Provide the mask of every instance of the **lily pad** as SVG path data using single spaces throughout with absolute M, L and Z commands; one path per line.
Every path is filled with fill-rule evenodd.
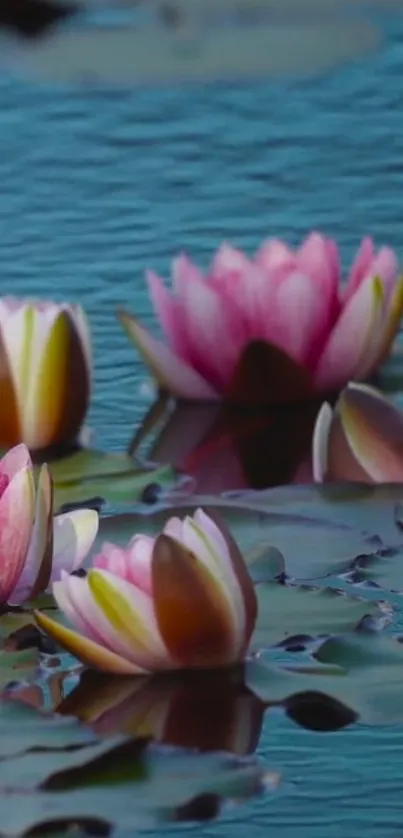
M 121 473 L 110 474 L 106 473 L 87 477 L 81 480 L 66 482 L 55 482 L 55 506 L 57 511 L 66 506 L 82 505 L 93 498 L 112 505 L 128 504 L 132 505 L 141 501 L 145 488 L 151 484 L 156 484 L 162 488 L 171 487 L 176 483 L 177 478 L 174 470 L 169 466 L 163 466 L 153 469 L 144 469 L 134 468 L 132 462 L 132 471 L 125 470 Z
M 0 650 L 0 689 L 6 686 L 11 682 L 21 679 L 25 679 L 33 676 L 38 665 L 38 652 L 34 649 L 28 649 L 23 651 L 11 652 Z
M 0 705 L 0 760 L 9 757 L 31 750 L 58 749 L 82 747 L 96 742 L 95 734 L 88 728 L 74 720 L 39 712 L 23 702 L 3 699 Z
M 248 662 L 246 666 L 246 684 L 266 703 L 287 706 L 291 700 L 295 708 L 298 702 L 318 701 L 318 697 L 338 702 L 354 713 L 363 724 L 370 725 L 389 725 L 403 723 L 403 705 L 401 698 L 403 691 L 403 644 L 393 637 L 365 632 L 328 639 L 315 654 L 317 661 L 310 666 L 277 666 L 261 661 Z
M 22 835 L 35 828 L 74 823 L 92 822 L 103 828 L 122 828 L 130 832 L 165 821 L 186 816 L 186 806 L 191 817 L 191 802 L 206 797 L 219 803 L 220 799 L 241 799 L 262 791 L 264 787 L 264 770 L 254 758 L 238 758 L 221 754 L 203 754 L 147 745 L 146 740 L 135 740 L 124 737 L 115 738 L 76 750 L 27 753 L 0 763 L 0 791 L 1 835 L 10 837 Z M 13 805 L 9 805 L 11 789 L 13 796 Z
M 169 516 L 192 514 L 199 505 L 216 509 L 223 517 L 246 555 L 251 551 L 251 568 L 253 568 L 253 560 L 260 559 L 262 544 L 265 550 L 270 544 L 284 555 L 287 573 L 300 580 L 311 580 L 345 572 L 359 555 L 370 555 L 382 544 L 377 536 L 344 524 L 305 515 L 295 514 L 292 506 L 287 504 L 287 511 L 269 511 L 243 507 L 241 503 L 221 504 L 221 499 L 190 498 L 185 505 L 166 507 L 144 514 L 133 513 L 104 517 L 101 521 L 97 546 L 105 540 L 124 545 L 137 531 L 154 535 L 161 530 Z
M 388 592 L 394 592 L 403 593 L 403 546 L 393 548 L 368 556 L 354 574 L 354 579 L 357 581 L 370 582 L 382 589 L 382 596 L 387 596 Z
M 402 534 L 399 522 L 401 515 L 401 505 L 403 498 L 403 487 L 399 484 L 391 484 L 373 485 L 357 483 L 336 483 L 326 484 L 280 486 L 259 491 L 247 490 L 226 493 L 219 501 L 220 504 L 257 510 L 263 509 L 267 512 L 274 513 L 285 510 L 294 512 L 292 514 L 318 518 L 338 524 L 344 524 L 372 533 L 376 533 L 382 541 L 389 545 L 400 543 Z
M 258 598 L 258 618 L 252 641 L 253 648 L 260 649 L 281 643 L 301 635 L 314 637 L 352 631 L 368 618 L 379 618 L 383 615 L 378 604 L 350 596 L 331 588 L 314 588 L 306 586 L 283 585 L 274 583 L 259 584 L 256 589 Z
M 96 450 L 87 448 L 83 448 L 65 457 L 51 461 L 50 466 L 53 478 L 55 483 L 60 484 L 72 483 L 83 480 L 114 475 L 121 475 L 125 473 L 131 473 L 135 465 L 134 459 L 125 453 L 108 453 L 101 450 Z

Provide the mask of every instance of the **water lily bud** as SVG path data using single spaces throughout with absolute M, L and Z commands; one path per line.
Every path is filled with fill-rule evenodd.
M 138 674 L 168 670 L 201 669 L 220 669 L 242 661 L 248 647 L 257 616 L 257 601 L 254 587 L 239 549 L 225 525 L 214 512 L 197 509 L 193 516 L 169 519 L 156 539 L 137 533 L 124 550 L 111 543 L 104 543 L 85 579 L 63 573 L 52 587 L 56 601 L 74 628 L 68 628 L 54 621 L 44 613 L 36 612 L 37 624 L 57 642 L 91 668 L 115 674 Z
M 89 401 L 91 381 L 91 342 L 88 324 L 84 313 L 80 306 L 66 303 L 58 304 L 49 301 L 25 300 L 12 297 L 2 297 L 0 301 L 0 373 L 2 397 L 0 411 L 0 447 L 7 448 L 24 441 L 31 451 L 75 441 L 85 416 Z

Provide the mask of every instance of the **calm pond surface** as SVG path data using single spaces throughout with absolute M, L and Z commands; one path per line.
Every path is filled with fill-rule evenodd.
M 15 82 L 3 76 L 0 85 L 0 249 L 2 294 L 40 295 L 80 301 L 87 309 L 92 323 L 95 347 L 95 392 L 90 419 L 97 447 L 115 451 L 124 450 L 153 398 L 142 367 L 113 315 L 115 306 L 121 303 L 151 325 L 152 317 L 142 272 L 148 266 L 167 276 L 171 257 L 183 249 L 204 265 L 223 238 L 251 250 L 271 234 L 294 242 L 313 227 L 337 238 L 347 263 L 362 236 L 368 234 L 402 252 L 403 187 L 403 113 L 401 105 L 403 69 L 403 19 L 394 22 L 386 47 L 370 57 L 309 82 L 266 83 L 130 91 L 65 91 Z M 400 838 L 403 828 L 403 728 L 357 725 L 336 733 L 312 733 L 273 712 L 267 714 L 257 752 L 269 770 L 278 771 L 284 780 L 278 792 L 224 813 L 218 821 L 207 824 L 163 827 L 174 834 L 193 832 L 209 836 L 240 838 L 247 829 L 254 838 L 280 833 L 285 838 L 363 838 Z

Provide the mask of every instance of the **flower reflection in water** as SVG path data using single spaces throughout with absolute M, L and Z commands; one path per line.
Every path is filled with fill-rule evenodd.
M 225 404 L 221 406 L 203 404 L 175 403 L 163 397 L 154 403 L 144 418 L 130 445 L 130 453 L 135 456 L 145 442 L 147 458 L 153 462 L 170 464 L 195 479 L 195 490 L 202 494 L 219 493 L 223 491 L 246 488 L 261 489 L 291 482 L 304 483 L 312 481 L 311 457 L 311 443 L 314 424 L 321 402 L 309 402 L 298 405 L 275 407 L 264 410 L 234 409 Z
M 84 672 L 76 688 L 57 708 L 58 713 L 74 715 L 94 728 L 97 733 L 103 736 L 112 735 L 117 731 L 135 736 L 150 736 L 158 742 L 208 751 L 223 750 L 240 755 L 254 753 L 258 743 L 264 715 L 265 705 L 243 683 L 242 670 L 229 673 L 187 673 L 153 676 L 149 678 L 130 678 L 108 677 L 89 671 Z
M 118 732 L 136 737 L 149 737 L 158 742 L 174 746 L 197 749 L 202 752 L 225 751 L 239 756 L 253 754 L 258 747 L 264 723 L 265 713 L 284 713 L 293 723 L 317 733 L 336 731 L 353 724 L 357 719 L 356 714 L 346 706 L 332 698 L 320 693 L 301 693 L 287 698 L 283 703 L 266 704 L 245 684 L 242 666 L 229 671 L 205 673 L 193 672 L 154 675 L 147 678 L 109 676 L 87 670 L 81 672 L 78 677 L 72 673 L 55 673 L 48 679 L 47 702 L 60 714 L 75 717 L 92 727 L 97 734 L 103 737 L 112 736 Z M 39 688 L 23 687 L 16 696 L 34 706 L 42 706 L 44 695 Z M 279 779 L 277 772 L 270 772 L 268 778 L 269 784 L 278 785 Z

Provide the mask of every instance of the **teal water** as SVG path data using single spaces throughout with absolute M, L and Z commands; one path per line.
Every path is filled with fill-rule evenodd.
M 317 81 L 229 85 L 128 92 L 110 91 L 61 91 L 2 79 L 0 86 L 0 237 L 1 293 L 37 294 L 80 300 L 87 308 L 94 332 L 96 385 L 90 421 L 100 448 L 122 450 L 151 400 L 142 369 L 113 316 L 114 307 L 122 302 L 147 323 L 153 322 L 142 276 L 147 266 L 167 275 L 170 258 L 184 248 L 204 265 L 222 238 L 252 250 L 267 235 L 283 236 L 293 242 L 313 227 L 337 237 L 347 262 L 362 236 L 368 233 L 402 253 L 403 161 L 403 113 L 400 105 L 403 68 L 403 20 L 393 23 L 387 44 L 379 53 Z M 359 726 L 334 734 L 312 734 L 268 713 L 258 753 L 269 768 L 284 774 L 280 792 L 224 814 L 218 822 L 204 826 L 175 825 L 168 831 L 237 838 L 248 829 L 255 838 L 281 832 L 282 838 L 357 838 L 399 838 L 402 832 L 403 731 L 397 727 L 376 730 Z

